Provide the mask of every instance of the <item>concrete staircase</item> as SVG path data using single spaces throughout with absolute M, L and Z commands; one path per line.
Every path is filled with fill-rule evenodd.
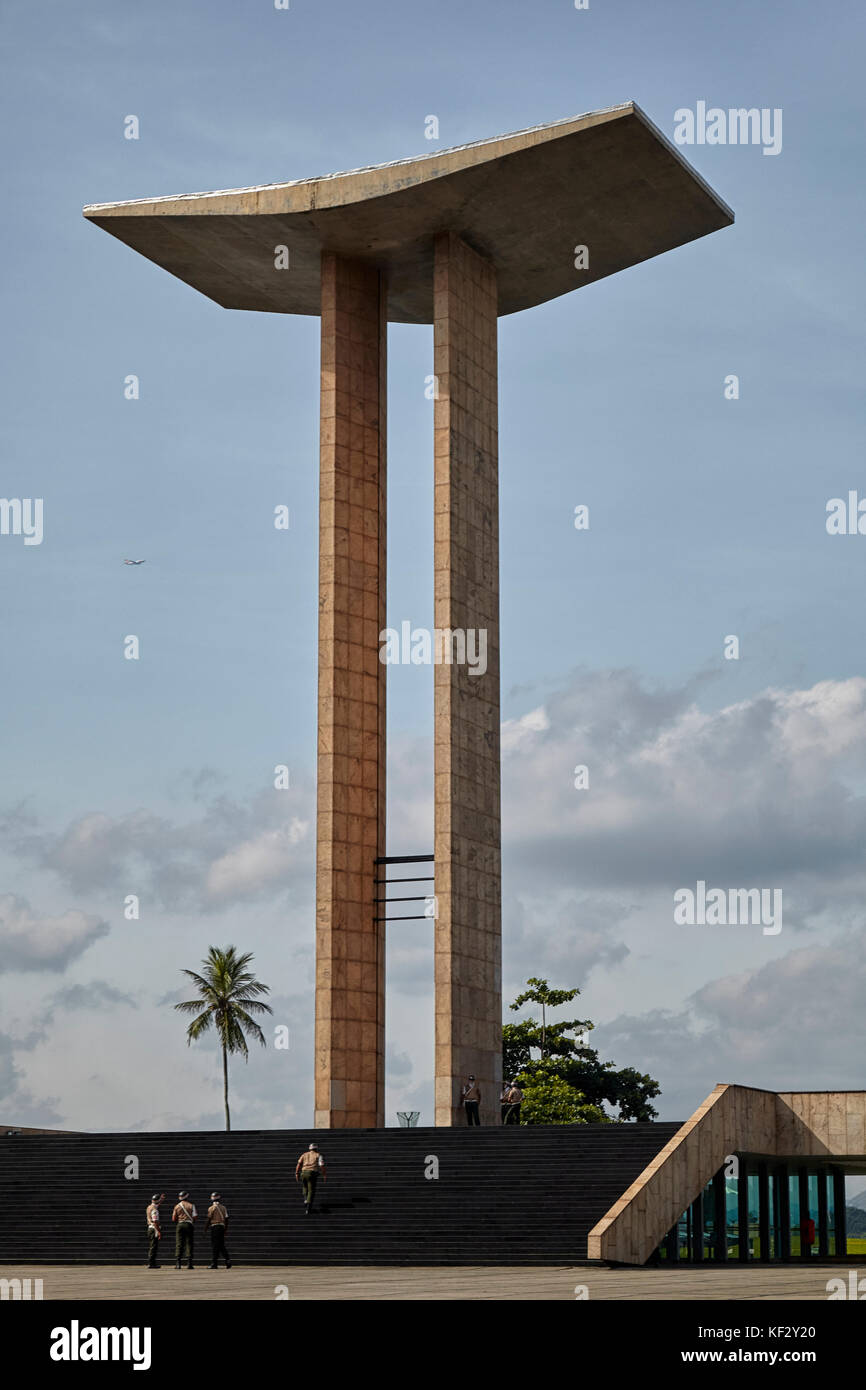
M 227 1243 L 233 1263 L 362 1265 L 565 1264 L 586 1259 L 588 1233 L 680 1128 L 673 1123 L 631 1123 L 623 1125 L 434 1129 L 200 1132 L 0 1136 L 0 1263 L 145 1263 L 145 1207 L 152 1192 L 166 1191 L 162 1263 L 174 1263 L 174 1230 L 169 1217 L 179 1189 L 188 1189 L 197 1206 L 196 1264 L 209 1264 L 210 1248 L 202 1228 L 211 1190 L 219 1190 L 232 1216 Z M 315 1139 L 327 1163 L 328 1183 L 319 1185 L 314 1215 L 306 1217 L 293 1171 L 299 1154 Z M 138 1161 L 138 1180 L 124 1177 L 133 1157 Z M 438 1178 L 425 1178 L 432 1157 L 438 1160 Z

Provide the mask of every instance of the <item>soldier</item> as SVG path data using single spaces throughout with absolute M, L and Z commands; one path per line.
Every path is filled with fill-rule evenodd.
M 147 1268 L 161 1268 L 157 1262 L 157 1256 L 161 1234 L 159 1207 L 165 1198 L 165 1193 L 153 1195 L 146 1209 L 147 1234 L 148 1238 L 148 1259 Z
M 507 1103 L 506 1112 L 503 1117 L 503 1124 L 520 1124 L 520 1118 L 521 1104 L 524 1098 L 524 1094 L 518 1085 L 515 1079 L 510 1084 L 505 1094 Z
M 197 1211 L 194 1204 L 189 1199 L 189 1193 L 183 1190 L 179 1194 L 179 1200 L 172 1213 L 172 1221 L 176 1223 L 176 1268 L 181 1269 L 184 1251 L 188 1251 L 188 1269 L 193 1270 L 194 1240 L 194 1222 L 197 1218 Z
M 309 1216 L 312 1210 L 319 1176 L 326 1182 L 326 1174 L 324 1161 L 315 1143 L 311 1143 L 307 1151 L 301 1154 L 296 1165 L 296 1181 L 301 1181 L 304 1193 L 305 1214 Z
M 507 1121 L 506 1117 L 509 1109 L 507 1098 L 511 1083 L 507 1082 L 503 1082 L 500 1097 L 500 1112 L 501 1124 L 505 1125 Z
M 222 1203 L 219 1192 L 212 1192 L 211 1197 L 212 1204 L 208 1209 L 206 1225 L 205 1229 L 210 1231 L 212 1254 L 211 1270 L 218 1268 L 218 1259 L 221 1253 L 227 1269 L 231 1267 L 231 1262 L 226 1248 L 225 1237 L 229 1219 L 227 1209 Z
M 474 1075 L 470 1074 L 461 1091 L 461 1100 L 465 1110 L 467 1125 L 472 1126 L 480 1126 L 480 1112 L 481 1092 Z

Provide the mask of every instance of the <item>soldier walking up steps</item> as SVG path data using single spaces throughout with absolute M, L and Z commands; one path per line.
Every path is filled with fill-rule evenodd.
M 224 1259 L 226 1269 L 231 1268 L 231 1262 L 226 1248 L 225 1237 L 229 1219 L 227 1209 L 222 1202 L 218 1192 L 212 1192 L 211 1197 L 212 1204 L 208 1209 L 206 1225 L 205 1229 L 210 1231 L 212 1255 L 211 1269 L 218 1268 L 218 1259 L 221 1254 Z
M 188 1269 L 193 1270 L 194 1242 L 194 1222 L 197 1218 L 197 1211 L 195 1206 L 189 1199 L 189 1193 L 182 1190 L 179 1194 L 179 1200 L 172 1213 L 172 1221 L 176 1223 L 176 1268 L 181 1269 L 185 1251 L 188 1255 Z
M 165 1198 L 165 1193 L 153 1195 L 146 1209 L 147 1234 L 148 1238 L 148 1257 L 147 1268 L 161 1268 L 157 1262 L 157 1257 L 161 1235 L 161 1231 L 159 1207 Z
M 326 1182 L 326 1173 L 324 1160 L 315 1143 L 311 1143 L 307 1151 L 301 1154 L 296 1165 L 295 1181 L 301 1181 L 304 1194 L 305 1213 L 308 1217 L 312 1211 L 319 1175 Z

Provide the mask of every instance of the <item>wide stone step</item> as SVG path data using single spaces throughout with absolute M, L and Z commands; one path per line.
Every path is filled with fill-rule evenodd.
M 161 1264 L 174 1263 L 174 1229 L 169 1216 L 179 1189 L 188 1189 L 197 1207 L 196 1264 L 210 1261 L 209 1239 L 202 1227 L 211 1191 L 219 1189 L 231 1213 L 228 1243 L 233 1262 L 265 1264 L 564 1264 L 585 1258 L 587 1233 L 680 1128 L 675 1123 L 623 1125 L 384 1130 L 190 1132 L 0 1137 L 0 1197 L 2 1262 L 144 1263 L 146 1240 L 143 1211 L 153 1191 L 165 1191 Z M 328 1182 L 319 1184 L 314 1215 L 306 1217 L 293 1171 L 299 1155 L 313 1140 L 320 1145 L 328 1166 Z M 424 1177 L 431 1154 L 438 1159 L 438 1179 Z M 128 1179 L 131 1158 L 137 1161 L 137 1177 Z

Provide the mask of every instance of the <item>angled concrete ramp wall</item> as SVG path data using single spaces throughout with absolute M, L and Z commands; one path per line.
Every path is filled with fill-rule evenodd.
M 866 1154 L 866 1091 L 850 1092 L 815 1092 L 777 1093 L 776 1098 L 776 1152 L 778 1156 L 797 1157 L 813 1155 L 848 1157 Z
M 720 1084 L 588 1235 L 588 1258 L 642 1265 L 682 1214 L 721 1167 L 730 1153 L 751 1153 L 780 1158 L 866 1156 L 866 1092 L 817 1092 L 777 1093 L 736 1085 Z

